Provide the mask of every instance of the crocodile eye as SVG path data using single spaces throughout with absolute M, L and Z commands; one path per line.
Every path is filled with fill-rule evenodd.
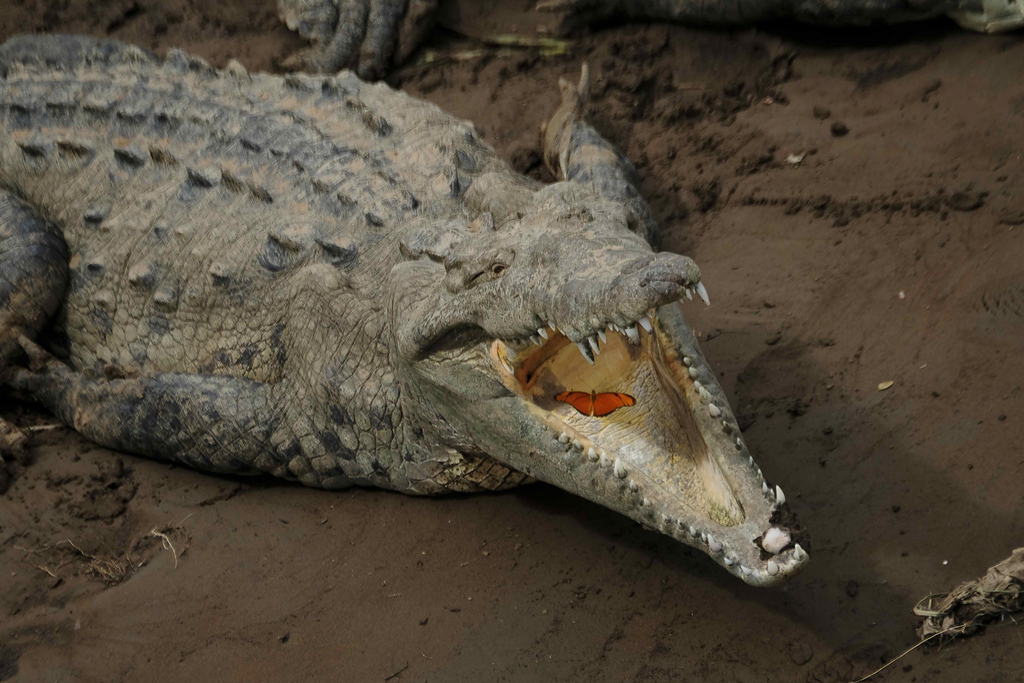
M 496 278 L 501 276 L 508 267 L 504 263 L 497 263 L 492 264 L 490 268 L 491 275 Z

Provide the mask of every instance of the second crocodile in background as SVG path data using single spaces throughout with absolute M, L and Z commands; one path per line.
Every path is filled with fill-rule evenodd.
M 737 577 L 754 585 L 772 585 L 796 573 L 808 559 L 780 488 L 768 485 L 747 449 L 727 400 L 683 317 L 680 299 L 707 296 L 696 265 L 687 257 L 653 251 L 657 228 L 637 190 L 634 167 L 586 123 L 587 70 L 578 87 L 563 83 L 563 103 L 546 130 L 545 153 L 562 180 L 546 186 L 514 173 L 469 125 L 404 94 L 345 73 L 332 77 L 251 75 L 234 62 L 222 72 L 176 49 L 161 61 L 139 48 L 85 38 L 52 36 L 16 38 L 0 47 L 0 370 L 8 385 L 39 401 L 85 436 L 107 447 L 217 472 L 272 475 L 318 487 L 376 486 L 414 494 L 500 490 L 537 478 L 619 512 L 703 551 Z M 622 407 L 607 414 L 570 405 L 565 392 L 625 394 Z

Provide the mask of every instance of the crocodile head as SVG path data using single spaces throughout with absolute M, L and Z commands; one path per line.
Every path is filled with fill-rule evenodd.
M 406 415 L 415 414 L 434 438 L 463 453 L 488 456 L 512 468 L 617 511 L 702 551 L 746 583 L 772 586 L 797 572 L 808 558 L 781 489 L 767 484 L 744 442 L 728 402 L 684 318 L 681 300 L 708 297 L 697 267 L 688 257 L 654 252 L 645 240 L 630 231 L 621 207 L 586 196 L 570 183 L 558 183 L 533 193 L 528 210 L 496 219 L 485 213 L 471 225 L 423 231 L 402 243 L 405 260 L 391 302 Z M 636 402 L 605 415 L 590 415 L 586 398 L 575 408 L 562 392 L 626 394 Z

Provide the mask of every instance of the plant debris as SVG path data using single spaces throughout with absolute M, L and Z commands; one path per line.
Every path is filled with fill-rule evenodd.
M 917 631 L 922 639 L 945 632 L 952 632 L 951 639 L 957 635 L 971 635 L 991 622 L 1024 609 L 1024 548 L 1018 548 L 1006 559 L 989 569 L 987 573 L 978 579 L 962 583 L 949 593 L 929 596 L 921 600 L 914 608 L 914 614 L 927 618 Z

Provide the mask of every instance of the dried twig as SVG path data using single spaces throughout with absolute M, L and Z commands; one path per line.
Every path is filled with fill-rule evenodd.
M 890 666 L 911 652 L 934 638 L 959 629 L 962 627 L 955 627 L 945 631 L 933 634 L 921 640 L 911 647 L 876 670 L 853 682 L 854 683 L 862 683 Z
M 53 578 L 58 579 L 61 578 L 56 574 L 52 570 L 45 566 L 37 565 L 37 569 L 42 571 Z
M 106 583 L 113 585 L 122 582 L 127 576 L 130 569 L 134 569 L 134 565 L 130 560 L 124 561 L 117 559 L 104 559 L 91 554 L 84 551 L 68 538 L 55 544 L 56 547 L 65 544 L 70 545 L 77 553 L 88 560 L 87 571 L 103 579 Z
M 164 549 L 172 552 L 174 563 L 174 568 L 176 569 L 178 565 L 178 555 L 168 535 L 154 528 L 149 533 L 150 536 L 154 536 L 160 538 Z
M 384 679 L 385 683 L 395 678 L 399 677 L 403 672 L 409 668 L 408 662 L 406 665 L 397 671 L 392 674 L 388 676 Z
M 62 423 L 53 423 L 47 424 L 34 425 L 22 428 L 23 431 L 32 432 L 50 431 L 62 428 L 66 425 Z
M 524 55 L 524 49 L 486 47 L 472 49 L 453 51 L 424 50 L 420 55 L 410 66 L 415 67 L 421 67 L 436 66 L 444 63 L 469 61 L 484 58 L 512 58 Z M 532 52 L 542 57 L 559 56 L 568 54 L 568 48 L 556 47 L 539 48 Z
M 956 635 L 970 635 L 983 627 L 986 623 L 1024 609 L 1024 547 L 1014 551 L 1010 557 L 990 568 L 986 574 L 978 579 L 962 583 L 947 594 L 925 596 L 914 608 L 914 614 L 925 618 L 917 633 L 923 638 L 942 632 L 952 632 Z

